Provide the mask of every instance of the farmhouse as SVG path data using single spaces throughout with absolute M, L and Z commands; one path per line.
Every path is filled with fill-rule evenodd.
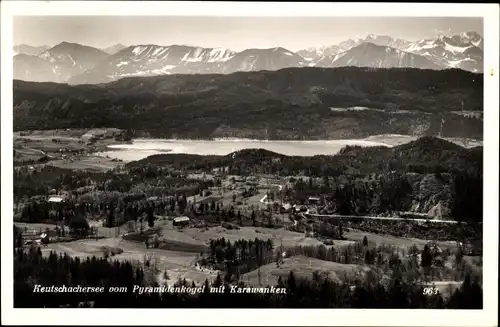
M 189 224 L 190 220 L 188 217 L 184 216 L 180 217 L 178 217 L 174 218 L 173 225 L 176 226 L 184 226 Z

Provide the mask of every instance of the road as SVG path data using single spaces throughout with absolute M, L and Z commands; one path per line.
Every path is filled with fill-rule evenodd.
M 326 218 L 337 219 L 362 219 L 385 220 L 391 220 L 408 221 L 425 222 L 436 223 L 453 224 L 457 224 L 457 221 L 447 220 L 428 219 L 410 218 L 383 217 L 369 216 L 353 216 L 331 215 L 327 215 L 311 214 L 307 212 L 302 215 L 308 217 Z

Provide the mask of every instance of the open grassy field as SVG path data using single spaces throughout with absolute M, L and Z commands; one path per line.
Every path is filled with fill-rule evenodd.
M 82 129 L 74 130 L 54 130 L 32 131 L 15 132 L 13 136 L 14 161 L 19 163 L 32 162 L 36 162 L 44 157 L 49 160 L 49 164 L 59 167 L 73 169 L 81 169 L 106 170 L 115 167 L 117 163 L 109 158 L 100 158 L 96 156 L 86 156 L 85 154 L 104 150 L 109 145 L 119 143 L 112 137 L 113 133 L 120 133 L 119 129 L 95 129 L 91 131 L 94 133 L 103 133 L 107 135 L 95 141 L 92 145 L 87 144 L 89 138 L 83 136 L 90 130 Z
M 319 245 L 324 243 L 314 238 L 304 237 L 304 233 L 300 233 L 289 231 L 282 229 L 273 229 L 261 227 L 242 227 L 238 230 L 228 230 L 220 226 L 216 227 L 208 228 L 208 230 L 195 228 L 186 228 L 181 232 L 195 239 L 207 243 L 212 239 L 221 238 L 223 237 L 232 242 L 243 239 L 253 239 L 257 238 L 263 240 L 272 239 L 275 247 L 280 246 L 282 240 L 282 242 L 284 247 L 291 247 L 297 245 Z M 338 240 L 333 242 L 335 246 L 350 244 L 353 241 L 344 241 Z M 164 230 L 164 237 L 168 238 L 170 233 Z
M 318 245 L 323 243 L 316 239 L 308 237 L 306 238 L 303 233 L 292 232 L 282 229 L 273 229 L 261 227 L 242 227 L 238 230 L 233 229 L 229 230 L 220 226 L 207 228 L 198 228 L 192 227 L 180 229 L 174 227 L 171 221 L 157 221 L 154 225 L 161 228 L 161 239 L 184 243 L 191 245 L 208 245 L 211 239 L 224 238 L 232 242 L 243 239 L 253 239 L 258 238 L 263 240 L 272 239 L 275 247 L 279 246 L 282 239 L 284 248 L 297 245 Z M 335 241 L 335 245 L 343 245 L 353 243 L 352 241 Z M 125 232 L 125 227 L 123 227 L 121 232 Z M 105 228 L 98 228 L 100 230 Z
M 304 278 L 311 279 L 315 270 L 326 275 L 335 282 L 343 282 L 352 278 L 360 277 L 364 275 L 369 271 L 374 271 L 372 267 L 365 265 L 347 264 L 325 261 L 304 256 L 294 256 L 284 260 L 284 263 L 278 268 L 274 262 L 260 267 L 261 285 L 276 285 L 280 276 L 285 281 L 288 277 L 291 270 L 297 278 Z M 461 286 L 462 281 L 444 280 L 440 281 L 430 281 L 424 286 L 437 288 L 440 294 L 445 298 L 450 296 L 457 289 Z M 253 286 L 259 286 L 259 269 L 257 269 L 245 274 L 240 278 L 246 283 Z
M 22 229 L 27 228 L 31 230 L 41 231 L 45 231 L 47 229 L 51 230 L 55 230 L 57 225 L 53 224 L 33 223 L 18 222 L 14 222 L 15 227 L 24 228 Z
M 388 235 L 383 235 L 360 231 L 354 230 L 353 229 L 344 232 L 343 235 L 346 239 L 354 241 L 362 241 L 365 235 L 369 241 L 374 242 L 378 245 L 382 244 L 396 246 L 402 248 L 407 248 L 416 245 L 419 249 L 423 249 L 425 245 L 431 241 L 427 240 L 414 238 L 405 238 Z M 443 250 L 446 249 L 454 250 L 457 248 L 457 244 L 454 242 L 441 241 L 437 241 L 438 246 Z
M 157 249 L 147 249 L 144 243 L 126 241 L 121 238 L 107 238 L 96 240 L 82 240 L 64 243 L 53 243 L 41 248 L 43 253 L 47 254 L 51 251 L 58 253 L 68 253 L 69 256 L 83 258 L 95 256 L 100 257 L 104 256 L 105 249 L 110 248 L 118 248 L 124 251 L 111 257 L 112 260 L 121 260 L 139 264 L 143 262 L 147 256 L 152 256 L 152 261 L 155 265 L 162 273 L 166 271 L 170 278 L 169 282 L 173 283 L 179 278 L 184 278 L 188 281 L 195 281 L 195 283 L 202 283 L 207 279 L 212 280 L 216 275 L 207 271 L 202 271 L 194 266 L 196 255 L 195 253 L 172 251 Z
M 51 165 L 59 168 L 81 170 L 104 171 L 110 170 L 118 167 L 124 164 L 122 162 L 107 158 L 103 157 L 95 156 L 81 156 L 71 160 L 65 159 L 49 161 L 46 165 Z
M 330 278 L 335 281 L 340 282 L 352 277 L 363 274 L 370 270 L 371 267 L 352 264 L 343 264 L 316 259 L 303 256 L 293 256 L 293 257 L 285 259 L 283 264 L 278 268 L 274 262 L 260 267 L 261 281 L 261 285 L 276 285 L 279 277 L 281 276 L 282 280 L 286 280 L 290 272 L 292 270 L 297 278 L 312 278 L 313 272 L 318 271 L 327 273 Z M 254 286 L 258 286 L 258 269 L 242 275 L 242 279 L 244 282 Z

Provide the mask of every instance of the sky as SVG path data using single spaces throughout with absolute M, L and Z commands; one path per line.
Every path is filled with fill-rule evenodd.
M 423 18 L 413 17 L 214 17 L 164 16 L 15 16 L 14 20 L 13 33 L 13 41 L 15 45 L 26 44 L 34 46 L 48 45 L 53 46 L 64 41 L 78 43 L 99 48 L 103 48 L 119 43 L 127 46 L 145 44 L 168 45 L 194 45 L 204 47 L 223 47 L 238 51 L 248 48 L 271 48 L 280 46 L 293 51 L 308 48 L 336 44 L 351 38 L 363 37 L 369 34 L 389 35 L 393 37 L 403 38 L 411 41 L 421 39 L 470 31 L 474 31 L 483 36 L 483 18 L 439 17 L 427 17 Z

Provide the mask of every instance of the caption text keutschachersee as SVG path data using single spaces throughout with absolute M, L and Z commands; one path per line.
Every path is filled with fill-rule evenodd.
M 173 286 L 158 286 L 152 287 L 135 285 L 132 287 L 106 287 L 84 286 L 57 286 L 53 285 L 49 286 L 35 285 L 32 292 L 41 293 L 103 293 L 107 292 L 114 293 L 127 293 L 129 292 L 141 294 L 148 293 L 185 293 L 192 294 L 208 292 L 211 293 L 223 293 L 227 292 L 232 293 L 238 293 L 242 294 L 247 293 L 259 293 L 282 294 L 286 294 L 286 288 L 272 287 L 249 287 L 229 286 L 226 291 L 226 286 L 222 285 L 218 287 L 210 287 L 207 290 L 204 285 L 199 287 Z

